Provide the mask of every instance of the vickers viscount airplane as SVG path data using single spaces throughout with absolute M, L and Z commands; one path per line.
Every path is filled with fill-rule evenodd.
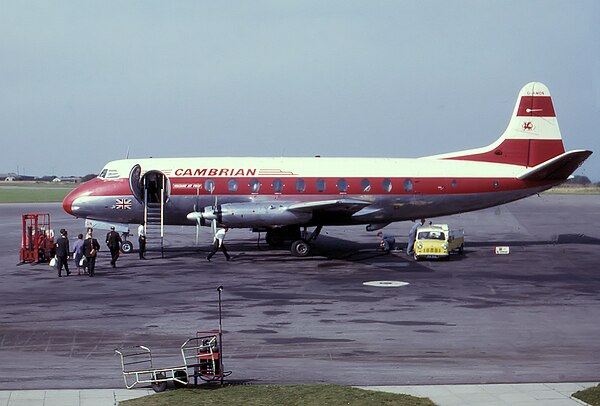
M 521 89 L 508 127 L 498 140 L 487 147 L 413 159 L 379 158 L 240 158 L 236 157 L 216 158 L 127 159 L 108 162 L 98 177 L 79 186 L 64 199 L 63 206 L 66 212 L 77 217 L 114 223 L 143 224 L 150 228 L 165 225 L 206 225 L 218 223 L 226 227 L 265 230 L 268 244 L 277 245 L 290 240 L 292 253 L 298 256 L 309 255 L 311 241 L 317 237 L 323 226 L 366 224 L 369 231 L 384 227 L 392 222 L 421 218 L 429 218 L 481 209 L 510 202 L 541 192 L 565 181 L 593 152 L 586 150 L 565 151 L 549 90 L 542 83 L 532 82 Z M 309 237 L 306 227 L 316 227 Z

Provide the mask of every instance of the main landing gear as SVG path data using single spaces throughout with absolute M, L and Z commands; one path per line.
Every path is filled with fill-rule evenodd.
M 323 226 L 319 225 L 315 229 L 308 237 L 306 227 L 302 233 L 299 227 L 288 226 L 274 229 L 267 231 L 266 240 L 270 246 L 282 246 L 287 239 L 292 241 L 290 250 L 292 255 L 298 257 L 305 257 L 310 255 L 311 251 L 311 242 L 315 241 L 321 232 Z

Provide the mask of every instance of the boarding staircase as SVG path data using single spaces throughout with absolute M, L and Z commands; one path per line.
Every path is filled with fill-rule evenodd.
M 146 254 L 152 256 L 160 255 L 161 258 L 164 257 L 164 249 L 163 242 L 164 244 L 163 221 L 163 209 L 161 203 L 146 203 L 145 215 L 146 247 Z

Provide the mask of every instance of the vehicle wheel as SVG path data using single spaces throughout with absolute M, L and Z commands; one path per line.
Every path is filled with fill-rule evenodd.
M 133 244 L 129 241 L 124 241 L 121 246 L 121 251 L 124 253 L 131 253 L 133 250 Z
M 463 255 L 464 253 L 464 244 L 461 244 L 461 245 L 458 250 L 459 254 Z
M 291 247 L 291 251 L 292 255 L 299 257 L 305 257 L 309 255 L 311 250 L 311 246 L 310 245 L 307 241 L 303 240 L 297 240 L 292 243 Z
M 153 381 L 151 384 L 152 389 L 156 392 L 161 392 L 166 390 L 167 386 L 167 381 Z M 159 374 L 156 374 L 156 378 L 161 380 L 165 379 L 165 375 L 161 373 L 157 373 Z
M 173 381 L 176 388 L 184 388 L 187 386 L 188 382 L 188 376 L 186 371 L 179 370 L 174 372 L 174 376 L 175 380 Z M 185 382 L 186 383 L 179 382 L 178 380 Z

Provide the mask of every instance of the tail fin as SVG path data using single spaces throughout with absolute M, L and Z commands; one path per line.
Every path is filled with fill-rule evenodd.
M 435 158 L 500 163 L 532 167 L 536 166 L 564 153 L 565 151 L 555 112 L 549 90 L 544 84 L 537 82 L 531 82 L 524 86 L 520 92 L 508 127 L 499 139 L 488 147 L 435 156 Z

